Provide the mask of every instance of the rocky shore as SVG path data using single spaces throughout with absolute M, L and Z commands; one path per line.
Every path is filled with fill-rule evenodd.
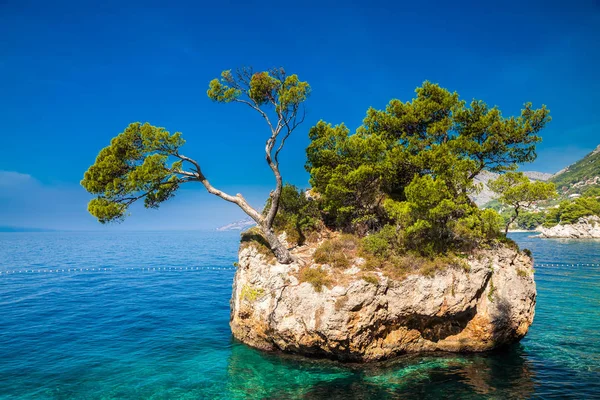
M 235 275 L 231 305 L 231 328 L 234 336 L 244 343 L 263 350 L 288 352 L 347 361 L 363 362 L 386 359 L 403 353 L 438 351 L 461 352 L 475 352 L 488 350 L 520 340 L 527 332 L 533 320 L 536 297 L 532 258 L 505 246 L 492 250 L 480 251 L 467 259 L 464 268 L 449 266 L 430 277 L 415 273 L 400 280 L 390 279 L 380 272 L 374 273 L 375 278 L 365 279 L 360 269 L 361 259 L 356 259 L 352 266 L 337 274 L 333 284 L 318 290 L 310 282 L 301 282 L 299 271 L 303 268 L 321 268 L 313 264 L 312 256 L 316 245 L 297 248 L 293 253 L 296 259 L 294 263 L 286 265 L 271 261 L 254 246 L 243 246 L 239 253 L 239 267 Z M 326 265 L 322 269 L 334 275 L 333 269 Z
M 589 239 L 595 239 L 600 238 L 600 217 L 593 215 L 594 216 L 580 217 L 576 224 L 559 225 L 549 228 L 540 227 L 539 230 L 540 234 L 539 237 L 546 238 L 566 238 Z

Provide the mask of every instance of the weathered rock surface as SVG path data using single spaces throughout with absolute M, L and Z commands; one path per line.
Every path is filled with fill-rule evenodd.
M 488 186 L 488 181 L 497 179 L 500 175 L 495 173 L 484 170 L 475 177 L 474 182 L 482 185 L 481 191 L 470 195 L 471 199 L 480 207 L 497 198 L 497 194 L 493 193 Z M 531 180 L 536 181 L 546 181 L 553 177 L 552 174 L 533 171 L 523 171 L 523 174 Z
M 378 272 L 378 283 L 368 282 L 362 279 L 360 268 L 353 266 L 342 273 L 344 278 L 336 285 L 317 292 L 309 282 L 300 282 L 297 276 L 299 269 L 311 264 L 313 249 L 305 247 L 293 252 L 299 259 L 291 265 L 271 264 L 253 247 L 246 247 L 239 252 L 239 268 L 235 276 L 231 306 L 231 328 L 235 337 L 248 345 L 265 350 L 278 350 L 347 361 L 370 361 L 383 359 L 409 352 L 439 351 L 462 352 L 485 351 L 520 340 L 527 332 L 533 320 L 536 292 L 531 259 L 526 255 L 505 247 L 481 252 L 467 260 L 471 270 L 451 266 L 432 277 L 413 274 L 400 281 L 391 280 Z
M 561 225 L 557 225 L 551 228 L 539 228 L 540 234 L 539 236 L 545 238 L 572 238 L 587 239 L 600 238 L 600 217 L 596 216 L 580 217 L 576 224 Z

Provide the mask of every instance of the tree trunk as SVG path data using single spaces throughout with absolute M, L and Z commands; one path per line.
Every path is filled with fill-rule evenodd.
M 289 264 L 293 262 L 293 258 L 289 251 L 283 243 L 279 240 L 277 235 L 272 228 L 267 228 L 261 225 L 261 228 L 267 240 L 279 263 L 285 264 Z
M 505 237 L 508 233 L 509 227 L 518 217 L 519 208 L 517 206 L 514 211 L 514 214 L 512 218 L 510 219 L 505 228 Z

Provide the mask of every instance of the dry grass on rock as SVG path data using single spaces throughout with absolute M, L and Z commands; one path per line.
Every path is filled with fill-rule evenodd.
M 337 269 L 345 269 L 351 266 L 356 257 L 360 242 L 357 237 L 349 234 L 343 234 L 336 237 L 324 241 L 316 250 L 314 254 L 314 262 L 320 264 L 327 264 Z
M 241 241 L 240 250 L 247 248 L 251 246 L 257 249 L 258 252 L 265 257 L 266 261 L 270 264 L 274 264 L 276 262 L 276 258 L 270 247 L 268 242 L 259 227 L 253 227 L 241 233 Z
M 324 287 L 331 287 L 333 283 L 332 279 L 330 275 L 326 269 L 321 266 L 306 266 L 301 268 L 299 272 L 299 282 L 307 282 L 312 285 L 316 292 L 321 292 Z

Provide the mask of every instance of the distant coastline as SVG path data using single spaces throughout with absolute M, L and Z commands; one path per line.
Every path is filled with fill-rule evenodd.
M 590 216 L 580 217 L 575 223 L 567 224 L 560 224 L 547 228 L 541 227 L 539 237 L 544 238 L 560 238 L 583 239 L 600 239 L 600 217 L 596 215 L 588 215 Z
M 53 229 L 35 228 L 24 227 L 6 226 L 0 226 L 0 232 L 53 232 L 57 231 Z
M 216 229 L 216 231 L 240 231 L 250 227 L 256 225 L 256 222 L 251 219 L 246 219 L 233 222 L 224 226 L 222 226 Z

